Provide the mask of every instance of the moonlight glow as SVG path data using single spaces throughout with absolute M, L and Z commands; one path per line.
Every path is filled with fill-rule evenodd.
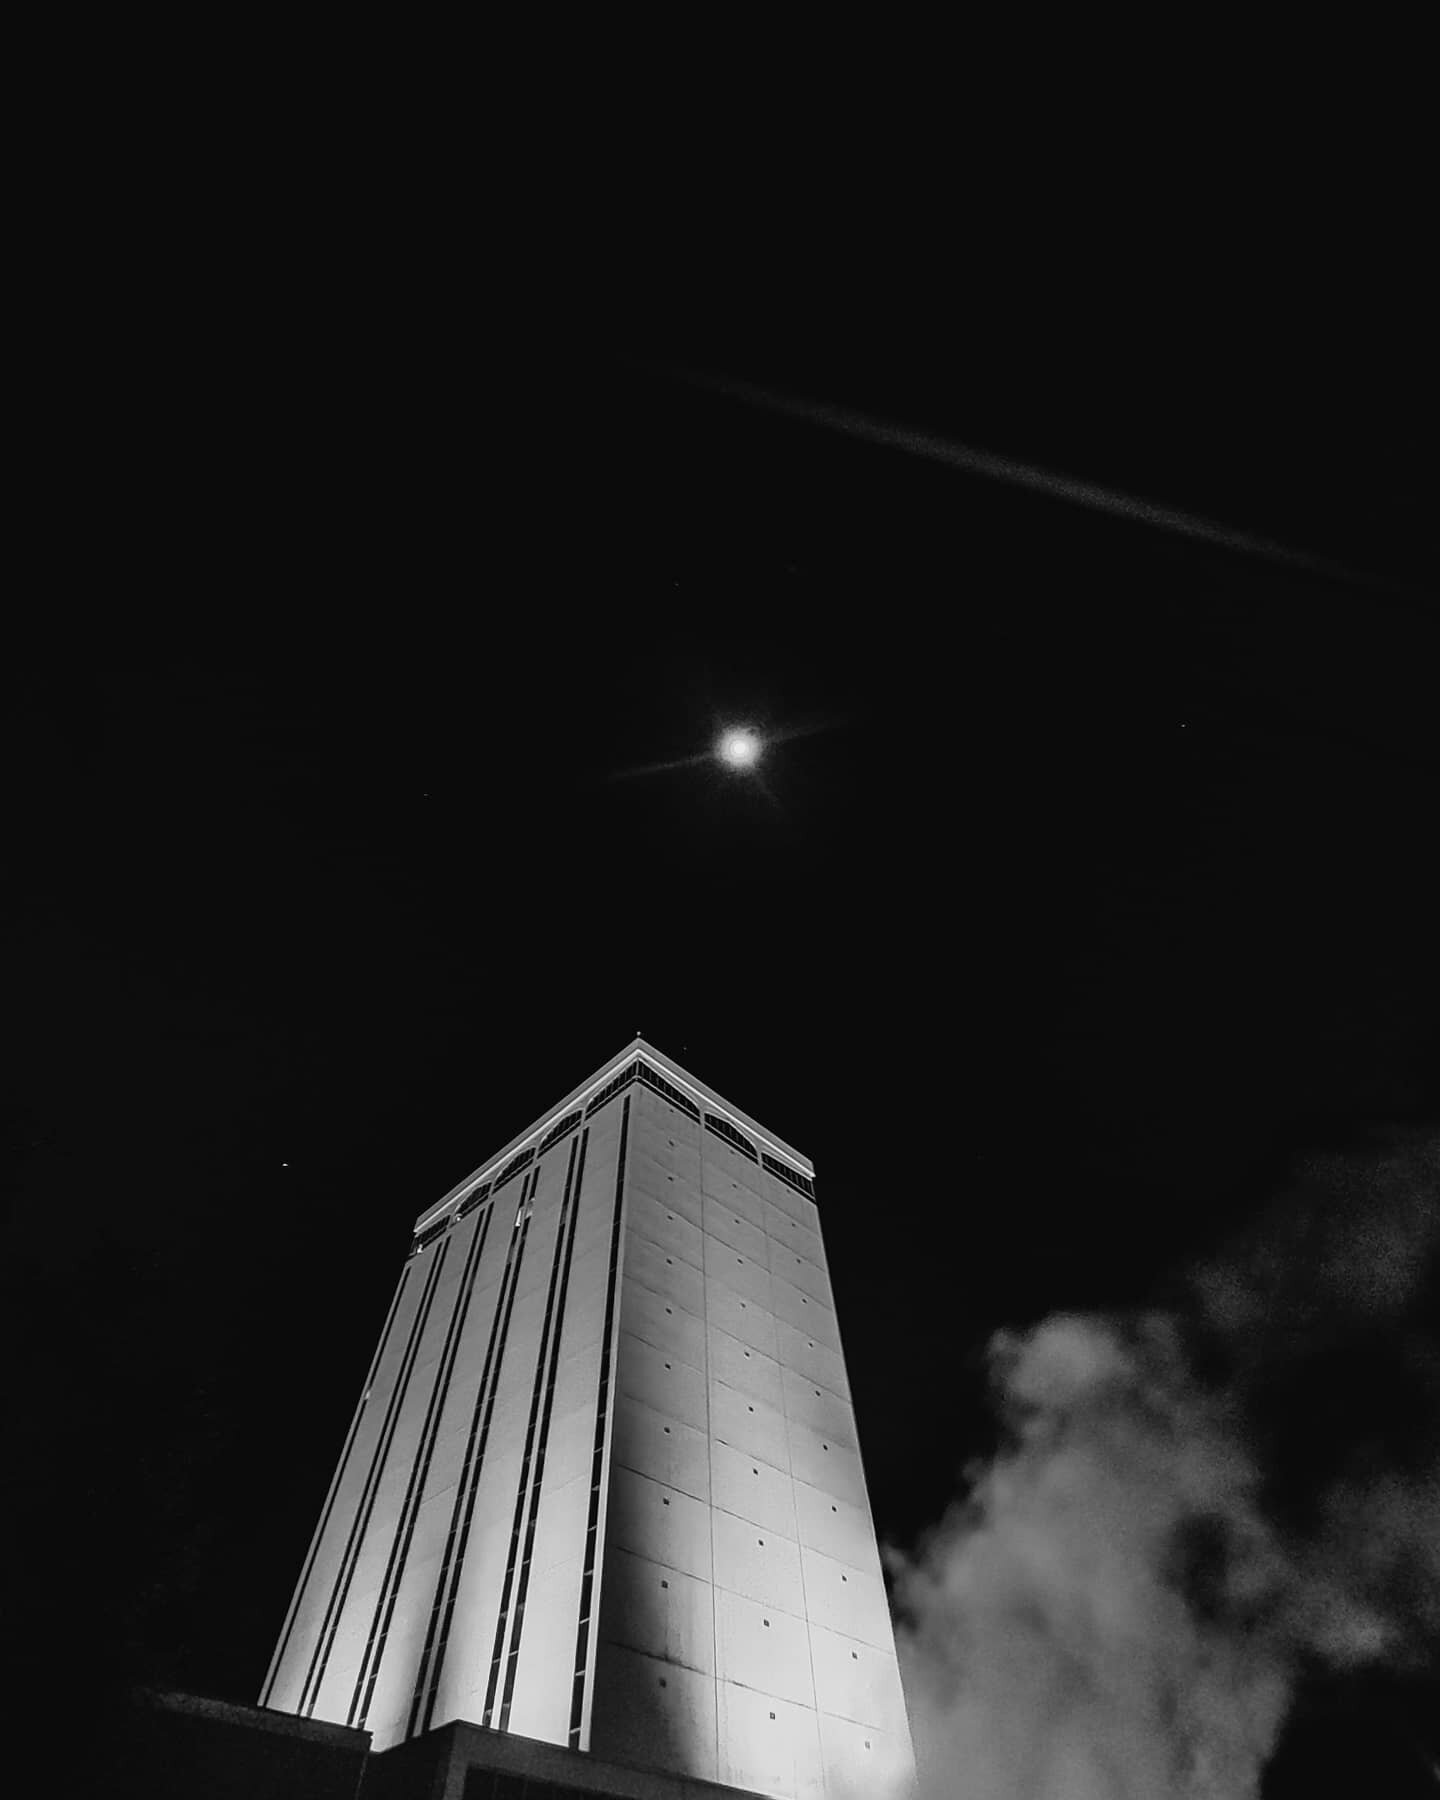
M 724 732 L 718 747 L 718 753 L 722 761 L 734 768 L 752 767 L 759 757 L 760 745 L 757 735 L 749 728 L 738 728 Z

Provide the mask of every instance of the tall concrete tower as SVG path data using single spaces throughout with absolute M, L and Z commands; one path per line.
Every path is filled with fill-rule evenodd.
M 913 1765 L 908 1727 L 808 1159 L 638 1038 L 420 1218 L 262 1693 L 263 1706 L 371 1730 L 377 1753 L 457 1719 L 633 1764 L 771 1795 L 827 1800 L 880 1793 Z

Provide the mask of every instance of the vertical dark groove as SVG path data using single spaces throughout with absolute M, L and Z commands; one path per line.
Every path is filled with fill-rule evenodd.
M 320 1523 L 300 1577 L 274 1660 L 273 1668 L 260 1697 L 260 1706 L 267 1706 L 285 1659 L 289 1641 L 319 1550 L 325 1539 L 331 1513 L 342 1487 L 348 1463 L 410 1274 L 410 1262 L 406 1260 L 366 1381 L 343 1448 L 341 1458 L 325 1504 Z
M 525 1179 L 497 1301 L 451 1521 L 421 1655 L 406 1736 L 428 1728 L 434 1709 L 474 1508 L 514 1300 L 530 1222 L 528 1202 L 533 1189 L 533 1175 Z
M 358 1669 L 347 1724 L 363 1727 L 373 1694 L 423 1495 L 479 1263 L 493 1213 L 490 1209 L 476 1225 L 458 1287 L 430 1398 L 377 1599 L 365 1650 Z
M 519 1473 L 507 1558 L 497 1618 L 491 1663 L 481 1724 L 485 1728 L 491 1727 L 514 1585 L 541 1400 L 548 1361 L 549 1343 L 562 1264 L 576 1149 L 572 1142 L 553 1255 L 541 1336 L 537 1350 L 530 1405 Z
M 568 1740 L 571 1747 L 578 1748 L 581 1732 L 597 1546 L 598 1519 L 610 1376 L 612 1330 L 621 1229 L 622 1207 L 630 1100 L 627 1095 L 623 1107 L 612 1226 L 601 1365 L 592 1460 L 592 1477 L 579 1612 Z
M 313 1712 L 362 1547 L 376 1495 L 403 1407 L 410 1377 L 426 1327 L 433 1298 L 449 1248 L 448 1238 L 435 1258 L 416 1315 L 367 1481 L 347 1542 L 341 1577 L 337 1581 L 307 1677 L 308 1701 L 303 1690 L 299 1711 L 309 1717 Z
M 506 1666 L 504 1687 L 498 1725 L 501 1730 L 508 1729 L 522 1637 L 531 1565 L 543 1480 L 549 1430 L 560 1357 L 560 1347 L 566 1310 L 588 1134 L 588 1127 L 580 1142 L 578 1165 L 574 1171 L 573 1194 L 554 1334 L 552 1338 L 540 1429 L 516 1602 L 513 1635 Z

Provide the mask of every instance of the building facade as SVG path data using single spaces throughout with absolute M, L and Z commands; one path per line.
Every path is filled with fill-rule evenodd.
M 826 1800 L 885 1793 L 913 1767 L 906 1714 L 808 1160 L 639 1038 L 420 1218 L 261 1696 L 262 1706 L 371 1731 L 377 1753 L 456 1720 L 758 1793 Z

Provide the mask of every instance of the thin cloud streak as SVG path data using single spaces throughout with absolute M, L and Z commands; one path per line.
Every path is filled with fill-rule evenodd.
M 656 375 L 860 440 L 1098 512 L 1345 583 L 1365 585 L 1414 599 L 1410 587 L 1259 534 L 1243 531 L 1204 516 L 1009 457 L 971 447 L 953 439 L 886 420 L 856 409 L 806 400 L 742 380 L 676 364 L 636 360 L 632 365 Z

